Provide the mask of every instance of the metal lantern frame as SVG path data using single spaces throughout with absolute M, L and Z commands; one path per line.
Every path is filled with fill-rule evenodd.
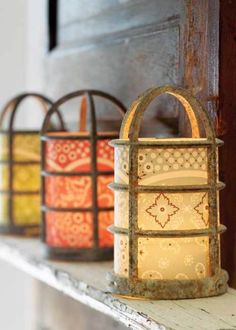
M 40 132 L 36 130 L 14 130 L 14 122 L 17 111 L 19 107 L 26 98 L 32 97 L 39 101 L 43 106 L 45 111 L 47 111 L 47 107 L 53 104 L 51 100 L 45 96 L 41 94 L 32 92 L 33 93 L 23 93 L 15 97 L 8 102 L 3 109 L 0 116 L 0 123 L 2 127 L 2 125 L 6 115 L 10 112 L 9 123 L 7 130 L 1 129 L 0 131 L 0 135 L 6 135 L 8 138 L 7 146 L 8 152 L 8 159 L 0 161 L 0 164 L 8 165 L 9 171 L 8 189 L 0 192 L 0 194 L 8 196 L 8 208 L 7 206 L 8 215 L 7 220 L 8 224 L 0 224 L 0 233 L 5 234 L 10 234 L 26 236 L 33 236 L 39 234 L 39 224 L 32 224 L 24 225 L 16 224 L 14 218 L 14 214 L 13 195 L 39 195 L 41 190 L 33 191 L 14 191 L 13 187 L 14 177 L 14 173 L 13 169 L 14 165 L 29 166 L 29 165 L 40 164 L 40 161 L 26 160 L 14 160 L 14 155 L 13 144 L 15 135 L 19 135 L 20 134 L 25 135 L 30 134 L 34 134 L 39 136 Z
M 119 111 L 123 117 L 126 111 L 125 106 L 115 97 L 107 93 L 97 90 L 80 90 L 66 95 L 55 102 L 47 114 L 44 121 L 41 132 L 41 203 L 41 213 L 42 227 L 41 238 L 44 243 L 46 243 L 45 250 L 47 257 L 53 259 L 80 260 L 90 261 L 101 260 L 109 260 L 113 258 L 113 247 L 99 247 L 99 234 L 98 215 L 99 211 L 113 211 L 115 207 L 99 207 L 97 199 L 97 179 L 99 175 L 109 176 L 114 175 L 114 171 L 98 171 L 97 166 L 97 156 L 96 152 L 97 142 L 100 139 L 107 139 L 111 140 L 115 135 L 106 134 L 101 136 L 97 134 L 97 128 L 95 102 L 94 97 L 98 97 L 110 101 Z M 66 212 L 92 212 L 93 216 L 93 247 L 89 248 L 81 248 L 55 247 L 49 246 L 46 242 L 46 219 L 45 215 L 47 211 Z M 50 176 L 63 176 L 67 177 L 72 176 L 90 176 L 92 181 L 92 207 L 82 208 L 58 208 L 46 206 L 45 196 L 46 198 L 45 177 Z M 46 162 L 45 157 L 45 142 L 53 140 L 87 140 L 91 142 L 91 170 L 84 172 L 79 171 L 61 172 L 46 171 L 45 166 Z M 69 136 L 57 136 L 47 135 L 50 118 L 65 102 L 78 97 L 82 97 L 85 98 L 90 116 L 91 125 L 88 136 L 82 136 L 70 134 Z M 61 127 L 61 131 L 66 131 L 65 126 Z
M 110 230 L 116 234 L 128 235 L 129 240 L 128 247 L 128 255 L 129 269 L 127 278 L 114 273 L 109 274 L 111 292 L 129 296 L 153 299 L 171 299 L 194 298 L 204 297 L 218 295 L 224 293 L 227 289 L 228 273 L 220 268 L 220 251 L 219 234 L 226 230 L 225 226 L 218 224 L 218 218 L 217 195 L 218 191 L 224 187 L 223 183 L 218 181 L 217 166 L 217 147 L 224 143 L 216 138 L 211 121 L 207 112 L 193 96 L 187 91 L 183 89 L 169 86 L 150 88 L 134 102 L 126 114 L 121 127 L 120 138 L 111 142 L 111 145 L 116 146 L 122 145 L 129 146 L 129 185 L 124 184 L 112 183 L 111 188 L 116 191 L 128 191 L 129 199 L 128 229 L 111 226 Z M 142 279 L 138 278 L 138 237 L 157 238 L 173 238 L 198 237 L 205 236 L 209 237 L 209 257 L 212 276 L 199 279 L 183 280 L 176 280 Z M 138 227 L 138 192 L 150 193 L 155 192 L 160 193 L 164 192 L 168 193 L 187 192 L 208 192 L 209 214 L 209 227 L 204 229 L 178 230 L 140 230 Z M 149 147 L 154 146 L 162 149 L 169 147 L 173 148 L 202 147 L 207 147 L 208 166 L 207 170 L 208 176 L 208 180 L 207 184 L 196 185 L 148 186 L 138 184 L 138 150 Z M 170 142 L 156 139 L 151 141 L 139 140 L 139 134 L 141 121 L 144 113 L 149 104 L 157 97 L 162 94 L 170 94 L 179 100 L 185 110 L 192 128 L 192 134 L 193 140 L 189 139 L 187 142 L 183 140 L 178 140 Z M 200 138 L 199 123 L 202 123 L 205 130 L 206 139 L 197 141 L 193 138 Z

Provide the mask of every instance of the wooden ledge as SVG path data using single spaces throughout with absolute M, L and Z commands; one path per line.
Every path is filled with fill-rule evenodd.
M 112 262 L 95 262 L 89 263 L 81 262 L 73 263 L 47 261 L 43 256 L 43 245 L 36 239 L 21 239 L 17 238 L 1 237 L 0 244 L 0 258 L 37 279 L 60 291 L 74 299 L 94 309 L 114 318 L 132 329 L 144 329 L 161 330 L 170 329 L 185 330 L 189 329 L 204 330 L 217 330 L 224 329 L 231 330 L 236 329 L 236 290 L 231 289 L 223 296 L 210 298 L 172 301 L 146 301 L 122 298 L 112 296 L 108 291 L 107 286 L 106 275 L 112 268 Z

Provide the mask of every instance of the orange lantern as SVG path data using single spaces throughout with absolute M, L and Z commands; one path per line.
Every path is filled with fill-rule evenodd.
M 120 101 L 108 94 L 100 91 L 89 90 L 74 92 L 58 100 L 48 112 L 43 125 L 41 138 L 42 164 L 42 214 L 43 240 L 47 246 L 47 253 L 49 257 L 83 260 L 99 260 L 112 258 L 113 252 L 113 239 L 106 229 L 113 221 L 113 211 L 114 205 L 113 194 L 107 186 L 113 179 L 113 150 L 108 143 L 111 138 L 118 137 L 118 131 L 104 132 L 97 131 L 97 126 L 95 110 L 95 99 L 102 98 L 112 102 L 123 116 L 125 108 Z M 76 97 L 81 97 L 80 124 L 79 132 L 68 132 L 63 126 L 61 131 L 53 132 L 48 132 L 48 126 L 51 116 L 67 101 Z M 86 129 L 87 108 L 89 110 L 91 119 L 90 132 Z

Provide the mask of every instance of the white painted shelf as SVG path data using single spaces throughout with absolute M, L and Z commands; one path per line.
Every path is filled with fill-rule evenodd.
M 112 268 L 112 262 L 98 262 L 90 263 L 80 262 L 76 263 L 56 262 L 49 261 L 43 257 L 43 245 L 36 239 L 25 239 L 1 237 L 0 244 L 0 258 L 15 266 L 30 275 L 80 302 L 114 318 L 132 329 L 166 329 L 185 330 L 189 329 L 204 330 L 231 330 L 236 329 L 236 290 L 230 289 L 225 295 L 211 298 L 171 301 L 147 301 L 117 297 L 110 294 L 107 287 L 106 275 Z

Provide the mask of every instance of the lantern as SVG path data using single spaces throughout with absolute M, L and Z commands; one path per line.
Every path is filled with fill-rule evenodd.
M 112 103 L 117 108 L 123 116 L 125 109 L 121 102 L 114 97 L 104 92 L 94 90 L 78 91 L 67 95 L 57 101 L 48 113 L 45 119 L 42 130 L 42 173 L 42 239 L 46 244 L 47 255 L 51 258 L 85 260 L 102 260 L 113 258 L 113 237 L 106 229 L 109 224 L 113 223 L 113 211 L 114 207 L 113 194 L 106 185 L 113 180 L 113 149 L 108 145 L 108 141 L 115 136 L 118 137 L 118 131 L 105 132 L 97 131 L 97 123 L 95 109 L 95 103 L 99 100 L 104 99 Z M 78 132 L 70 132 L 63 130 L 56 132 L 48 132 L 48 126 L 49 120 L 53 113 L 66 102 L 79 96 L 81 100 L 80 123 L 80 128 Z M 91 119 L 90 132 L 86 128 L 87 108 Z
M 219 207 L 218 192 L 224 186 L 218 179 L 218 155 L 217 148 L 223 143 L 216 138 L 208 115 L 195 98 L 183 89 L 167 86 L 148 90 L 132 104 L 123 121 L 119 139 L 112 141 L 115 151 L 115 182 L 111 186 L 115 193 L 115 225 L 110 228 L 114 235 L 114 271 L 110 276 L 110 282 L 111 290 L 118 294 L 155 299 L 168 299 L 191 298 L 219 295 L 225 292 L 227 287 L 227 274 L 220 266 L 220 248 L 219 235 L 225 230 L 224 226 L 219 224 Z M 145 110 L 155 97 L 167 93 L 178 99 L 183 106 L 191 124 L 192 138 L 139 138 L 140 123 Z M 204 126 L 206 137 L 200 137 L 199 122 Z
M 1 233 L 13 234 L 31 236 L 39 233 L 40 209 L 40 196 L 39 192 L 40 186 L 40 145 L 39 132 L 31 130 L 19 130 L 14 128 L 14 123 L 16 114 L 19 107 L 26 98 L 32 97 L 39 101 L 46 112 L 47 106 L 53 103 L 46 97 L 36 93 L 25 93 L 14 98 L 6 105 L 1 114 L 0 121 L 1 128 L 0 131 L 0 145 L 1 149 L 0 154 L 1 178 L 0 182 L 1 186 L 0 204 L 1 202 L 0 229 Z M 9 123 L 6 130 L 2 127 L 7 115 L 9 116 Z M 30 109 L 29 116 L 32 116 L 32 109 Z

